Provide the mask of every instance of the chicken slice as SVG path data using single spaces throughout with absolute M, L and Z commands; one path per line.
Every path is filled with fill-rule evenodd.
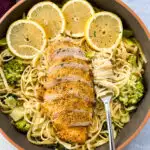
M 59 40 L 55 40 L 50 42 L 48 47 L 47 50 L 48 55 L 51 54 L 58 49 L 62 48 L 71 47 L 76 47 L 77 45 L 76 44 L 65 39 L 61 39 Z
M 69 76 L 73 76 L 77 75 L 81 77 L 87 81 L 91 82 L 91 73 L 80 69 L 78 68 L 68 68 L 70 67 L 66 68 L 64 67 L 60 69 L 52 72 L 48 74 L 47 81 L 58 78 L 67 77 L 69 74 Z
M 93 87 L 91 86 L 93 85 L 92 82 L 88 81 L 87 81 L 83 78 L 81 76 L 75 75 L 67 75 L 69 76 L 65 76 L 57 78 L 49 78 L 45 84 L 44 85 L 45 88 L 48 89 L 58 84 L 64 82 L 68 82 L 72 81 L 76 82 L 74 81 L 78 82 L 79 81 L 84 83 L 88 85 L 87 86 Z
M 48 73 L 50 73 L 54 71 L 56 71 L 62 68 L 73 68 L 80 69 L 85 71 L 89 71 L 89 67 L 87 65 L 74 62 L 62 62 L 56 65 L 51 66 L 48 71 Z
M 49 117 L 53 116 L 54 113 L 63 111 L 69 109 L 73 110 L 74 108 L 79 109 L 80 109 L 91 112 L 92 114 L 92 104 L 89 103 L 83 99 L 79 98 L 80 97 L 76 97 L 73 95 L 66 95 L 60 98 L 58 98 L 54 100 L 45 101 L 42 106 L 43 108 L 44 106 L 44 109 L 48 116 L 51 116 Z
M 88 63 L 88 61 L 85 61 L 81 59 L 75 58 L 72 56 L 66 56 L 68 57 L 64 57 L 50 62 L 50 67 L 60 65 L 58 64 L 65 63 L 76 63 L 81 64 L 86 66 L 86 68 L 89 68 Z
M 56 95 L 68 95 L 71 94 L 76 95 L 76 96 L 81 98 L 87 101 L 88 102 L 94 103 L 95 102 L 94 99 L 94 91 L 93 87 L 86 86 L 88 85 L 82 82 L 75 82 L 71 81 L 73 82 L 64 82 L 60 83 L 55 86 L 50 88 L 47 90 L 46 91 L 44 95 L 44 99 L 47 100 L 52 100 L 49 98 L 52 98 L 52 95 L 55 95 L 54 97 L 56 97 Z
M 75 127 L 69 128 L 67 127 L 62 130 L 57 131 L 56 133 L 59 138 L 63 140 L 68 142 L 75 143 L 84 144 L 85 140 L 86 142 L 87 136 L 87 128 L 83 127 Z
M 60 48 L 54 51 L 54 52 L 51 56 L 51 60 L 56 60 L 61 58 L 70 56 L 75 58 L 87 61 L 89 59 L 85 56 L 85 52 L 82 50 L 80 49 L 82 48 L 75 47 L 67 47 L 63 48 Z
M 49 91 L 45 92 L 45 93 L 43 97 L 44 100 L 47 101 L 52 101 L 57 99 L 61 99 L 65 97 L 70 95 L 74 95 L 74 97 L 82 98 L 82 99 L 90 104 L 93 103 L 91 104 L 95 103 L 91 101 L 93 100 L 90 100 L 87 96 L 83 97 L 80 97 L 83 95 L 78 95 L 80 94 L 73 92 L 75 93 L 70 92 L 66 93 L 59 94 L 61 93 L 57 94 L 59 93 L 49 93 Z
M 77 126 L 77 124 L 81 125 L 81 123 L 85 125 L 83 126 L 88 126 L 90 123 L 92 119 L 92 113 L 90 113 L 87 111 L 80 109 L 74 109 L 72 110 L 64 110 L 60 112 L 57 112 L 52 115 L 52 121 L 54 126 L 57 130 L 58 131 L 64 129 L 66 127 L 72 127 Z

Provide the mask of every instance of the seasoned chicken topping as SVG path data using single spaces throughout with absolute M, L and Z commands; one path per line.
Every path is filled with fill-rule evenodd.
M 85 71 L 80 69 L 81 68 L 73 68 L 67 67 L 69 68 L 63 67 L 62 68 L 56 71 L 49 73 L 48 77 L 48 81 L 50 79 L 51 80 L 53 78 L 59 78 L 69 75 L 76 75 L 80 76 L 86 80 L 88 81 L 92 81 L 90 80 L 91 76 L 90 78 L 90 72 Z
M 92 82 L 88 81 L 84 78 L 78 75 L 67 75 L 69 76 L 65 76 L 56 78 L 49 78 L 45 84 L 44 85 L 46 89 L 48 89 L 58 84 L 65 82 L 69 82 L 73 81 L 76 82 L 74 81 L 78 82 L 82 82 L 88 85 L 88 86 L 92 86 Z
M 73 48 L 62 48 L 58 49 L 55 51 L 54 52 L 51 56 L 51 59 L 54 60 L 59 59 L 65 57 L 71 56 L 78 59 L 84 60 L 88 60 L 85 55 L 85 54 L 81 49 L 76 47 L 71 47 Z
M 44 98 L 44 102 L 42 106 L 43 110 L 51 120 L 54 128 L 58 137 L 63 140 L 67 142 L 83 144 L 87 139 L 87 128 L 91 123 L 93 110 L 94 98 L 95 98 L 92 80 L 92 75 L 90 71 L 90 68 L 88 64 L 88 59 L 87 59 L 83 50 L 71 44 L 67 46 L 67 42 L 63 43 L 57 44 L 56 43 L 51 46 L 53 46 L 50 52 L 51 52 L 49 56 L 50 60 L 48 72 L 47 79 L 44 85 L 46 90 L 43 97 Z
M 72 56 L 66 56 L 68 57 L 64 57 L 51 62 L 50 63 L 50 67 L 53 66 L 54 66 L 64 63 L 76 63 L 81 64 L 86 66 L 86 68 L 90 68 L 89 67 L 87 63 L 89 62 L 81 59 L 75 58 Z
M 74 62 L 64 62 L 60 63 L 58 65 L 54 65 L 49 68 L 48 72 L 50 73 L 54 71 L 56 71 L 62 68 L 74 68 L 78 69 L 78 68 L 85 71 L 89 71 L 89 67 L 87 67 L 87 65 L 82 64 Z
M 87 128 L 85 127 L 73 127 L 69 128 L 67 127 L 62 130 L 58 131 L 57 132 L 57 136 L 61 139 L 65 141 L 68 141 L 69 142 L 82 144 L 86 141 L 87 137 Z
M 94 90 L 93 88 L 88 86 L 86 83 L 80 82 L 75 82 L 71 81 L 73 82 L 64 82 L 57 84 L 57 85 L 50 88 L 45 92 L 44 97 L 46 100 L 52 93 L 52 95 L 55 94 L 55 95 L 57 94 L 66 95 L 73 94 L 79 97 L 84 99 L 89 102 L 93 102 L 94 104 Z
M 59 97 L 55 99 L 47 101 L 44 101 L 46 102 L 42 105 L 46 108 L 48 109 L 45 111 L 48 111 L 50 116 L 52 117 L 53 115 L 53 113 L 58 112 L 62 112 L 60 111 L 67 110 L 69 108 L 71 110 L 76 109 L 80 109 L 91 112 L 92 114 L 92 104 L 88 103 L 88 102 L 81 98 L 75 97 L 75 95 L 63 95 L 63 97 Z
M 63 128 L 63 126 L 64 126 L 71 127 L 75 125 L 73 124 L 89 122 L 90 123 L 92 117 L 92 113 L 90 113 L 87 111 L 80 109 L 75 109 L 73 110 L 66 110 L 59 112 L 53 114 L 52 120 L 54 124 L 54 125 L 57 129 L 58 130 L 62 130 Z M 63 123 L 63 125 L 61 124 Z

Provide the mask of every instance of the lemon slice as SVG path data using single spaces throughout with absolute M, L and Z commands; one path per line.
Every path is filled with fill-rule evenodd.
M 27 17 L 29 19 L 38 22 L 44 28 L 47 35 L 48 39 L 53 39 L 60 35 L 60 34 L 64 32 L 65 28 L 65 20 L 63 15 L 61 11 L 57 5 L 51 2 L 40 2 L 32 7 L 29 11 Z
M 72 37 L 78 38 L 79 37 L 83 37 L 84 35 L 84 31 L 85 25 L 87 21 L 89 18 L 90 17 L 94 14 L 94 10 L 93 8 L 87 1 L 83 0 L 73 0 L 69 1 L 64 5 L 62 9 L 64 16 L 66 20 L 66 34 Z
M 15 55 L 21 58 L 26 59 L 31 59 L 38 53 L 39 53 L 45 49 L 47 43 L 46 34 L 44 30 L 40 25 L 33 21 L 25 20 L 19 20 L 11 24 L 7 32 L 6 38 L 7 40 L 8 46 L 11 52 Z
M 88 43 L 92 48 L 98 51 L 105 50 L 111 50 L 116 48 L 120 42 L 122 38 L 123 30 L 123 28 L 121 20 L 118 16 L 112 13 L 103 11 L 105 12 L 101 12 L 97 13 L 89 19 L 86 25 L 85 30 L 85 36 Z

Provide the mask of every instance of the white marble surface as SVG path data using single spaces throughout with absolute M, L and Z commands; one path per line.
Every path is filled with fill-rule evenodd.
M 122 0 L 127 4 L 139 15 L 146 25 L 149 30 L 150 30 L 150 0 Z M 150 119 L 144 128 L 136 138 L 123 150 L 150 150 Z M 18 150 L 12 146 L 0 133 L 0 150 Z

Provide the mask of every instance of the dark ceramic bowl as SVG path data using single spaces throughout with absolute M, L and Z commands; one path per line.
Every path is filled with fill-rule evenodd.
M 148 63 L 145 67 L 145 85 L 146 89 L 144 98 L 143 99 L 140 103 L 138 108 L 135 113 L 133 113 L 131 120 L 121 131 L 115 142 L 118 149 L 118 150 L 121 149 L 127 145 L 140 131 L 150 116 L 150 98 L 149 100 L 150 94 L 150 62 L 149 64 L 150 56 L 150 34 L 148 30 L 147 30 L 145 26 L 136 14 L 130 9 L 120 0 L 90 0 L 93 2 L 99 7 L 107 11 L 110 11 L 115 13 L 119 15 L 128 27 L 132 29 L 134 32 L 135 36 L 141 44 L 147 59 L 148 59 Z M 26 136 L 16 131 L 12 125 L 11 124 L 9 118 L 1 113 L 0 114 L 0 132 L 15 146 L 19 149 L 32 150 L 32 149 L 37 150 L 49 150 L 49 148 L 42 147 L 34 145 L 28 142 Z M 0 38 L 4 37 L 10 24 L 14 21 L 22 17 L 23 12 L 27 12 L 33 5 L 42 0 L 21 0 L 8 11 L 0 20 Z M 108 150 L 108 144 L 104 144 L 101 148 L 97 148 L 103 150 Z

